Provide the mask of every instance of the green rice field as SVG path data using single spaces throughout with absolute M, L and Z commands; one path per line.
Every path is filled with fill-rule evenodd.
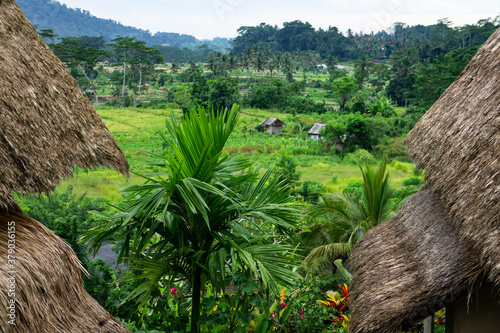
M 252 109 L 243 109 L 239 125 L 226 146 L 226 152 L 230 154 L 238 153 L 248 156 L 263 169 L 271 166 L 280 158 L 281 154 L 287 154 L 293 157 L 301 174 L 301 181 L 317 181 L 325 185 L 329 191 L 340 191 L 350 183 L 361 181 L 361 174 L 358 166 L 354 163 L 349 164 L 342 160 L 341 155 L 329 154 L 318 155 L 318 150 L 323 143 L 307 139 L 306 133 L 293 133 L 293 129 L 286 126 L 282 134 L 274 135 L 258 132 L 256 128 L 260 122 L 270 116 L 278 117 L 286 123 L 291 123 L 298 118 L 288 114 L 278 114 L 267 111 Z M 125 178 L 116 171 L 102 169 L 86 172 L 76 170 L 74 176 L 63 180 L 58 189 L 64 189 L 71 184 L 76 194 L 86 193 L 93 196 L 101 196 L 112 202 L 119 202 L 121 195 L 119 189 L 127 185 L 143 183 L 143 179 L 136 174 L 152 173 L 160 171 L 159 166 L 152 166 L 147 163 L 155 160 L 148 153 L 160 153 L 163 148 L 159 133 L 165 130 L 165 123 L 172 113 L 179 118 L 183 115 L 179 109 L 164 110 L 129 108 L 99 108 L 97 111 L 128 159 L 132 173 L 130 178 Z M 392 187 L 400 188 L 404 180 L 413 177 L 414 166 L 410 163 L 394 161 L 389 166 Z M 302 123 L 326 122 L 325 115 L 317 116 L 305 115 L 300 118 Z

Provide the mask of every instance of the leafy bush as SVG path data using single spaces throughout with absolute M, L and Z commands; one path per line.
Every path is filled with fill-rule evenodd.
M 320 194 L 326 192 L 326 187 L 322 184 L 316 181 L 304 181 L 301 185 L 296 192 L 299 195 L 306 201 L 311 202 L 316 202 L 318 199 Z
M 87 245 L 77 243 L 79 238 L 95 225 L 95 221 L 89 211 L 104 211 L 106 208 L 102 199 L 95 199 L 84 194 L 78 197 L 73 192 L 73 188 L 70 184 L 64 192 L 55 192 L 48 196 L 43 196 L 27 199 L 23 202 L 26 207 L 24 211 L 27 216 L 39 221 L 68 243 L 71 247 L 85 268 L 91 274 L 90 277 L 84 277 L 85 288 L 87 292 L 103 305 L 109 295 L 109 283 L 113 280 L 112 275 L 112 271 L 108 265 L 100 259 L 89 261 L 87 254 Z
M 408 186 L 418 186 L 423 184 L 423 183 L 422 179 L 415 177 L 403 181 L 403 186 L 407 187 Z
M 285 108 L 285 112 L 295 114 L 313 114 L 311 113 L 323 114 L 333 110 L 333 108 L 325 103 L 326 102 L 319 103 L 307 98 L 296 96 L 291 96 L 285 99 L 285 103 L 286 107 Z
M 344 143 L 346 149 L 351 149 L 357 146 L 364 149 L 371 149 L 382 141 L 389 127 L 387 119 L 380 117 L 371 117 L 366 114 L 362 115 L 359 113 L 354 114 L 349 114 L 340 116 L 328 122 L 325 127 L 323 135 L 328 141 L 333 142 L 340 141 Z
M 74 194 L 72 184 L 63 192 L 55 192 L 48 196 L 43 196 L 31 198 L 23 202 L 26 206 L 25 210 L 25 214 L 42 223 L 60 237 L 68 242 L 82 263 L 88 264 L 85 245 L 78 244 L 78 237 L 94 226 L 95 222 L 89 211 L 104 211 L 105 207 L 102 199 L 95 199 L 88 197 L 84 194 L 78 197 Z
M 211 109 L 215 109 L 222 110 L 226 108 L 231 108 L 233 104 L 239 103 L 238 90 L 238 84 L 237 80 L 233 78 L 228 78 L 220 77 L 213 80 L 206 81 L 210 88 L 208 95 L 208 104 Z
M 411 171 L 411 169 L 409 165 L 401 162 L 395 159 L 389 164 L 396 169 L 401 171 L 410 173 Z
M 281 106 L 285 99 L 285 94 L 283 82 L 280 80 L 276 79 L 271 81 L 269 80 L 262 80 L 257 84 L 252 86 L 249 93 L 249 105 L 256 108 L 267 109 Z
M 111 287 L 116 278 L 114 270 L 110 267 L 108 263 L 102 259 L 97 257 L 89 261 L 87 268 L 88 276 L 85 275 L 83 278 L 86 291 L 97 301 L 102 305 L 100 306 L 105 306 L 110 294 Z
M 366 150 L 362 149 L 357 149 L 354 153 L 350 153 L 344 158 L 343 163 L 348 164 L 354 165 L 358 164 L 362 165 L 367 164 L 374 164 L 376 161 L 375 157 L 370 153 Z
M 297 164 L 293 158 L 287 155 L 282 155 L 280 159 L 276 164 L 276 172 L 278 175 L 280 181 L 284 181 L 292 186 L 292 189 L 296 183 L 301 177 L 301 173 L 297 169 Z
M 407 149 L 405 146 L 401 145 L 393 145 L 379 144 L 381 145 L 377 145 L 374 149 L 374 153 L 380 158 L 386 158 L 390 163 L 394 159 L 396 159 L 400 161 L 406 162 L 410 161 L 407 155 Z

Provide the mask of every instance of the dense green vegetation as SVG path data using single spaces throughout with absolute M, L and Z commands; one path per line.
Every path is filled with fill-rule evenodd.
M 71 244 L 93 274 L 85 284 L 92 295 L 136 332 L 220 332 L 224 331 L 347 332 L 350 276 L 337 259 L 346 259 L 355 243 L 370 229 L 394 216 L 408 197 L 422 186 L 422 175 L 407 158 L 403 140 L 424 113 L 459 74 L 481 44 L 498 26 L 498 20 L 481 20 L 475 25 L 453 28 L 448 20 L 441 20 L 435 25 L 409 27 L 398 22 L 391 32 L 378 32 L 372 35 L 342 34 L 335 27 L 325 31 L 299 21 L 285 23 L 283 28 L 266 25 L 240 28 L 230 52 L 210 51 L 206 45 L 194 50 L 152 46 L 138 36 L 107 38 L 92 36 L 64 37 L 49 45 L 72 73 L 119 144 L 136 175 L 127 181 L 113 171 L 101 169 L 86 173 L 76 170 L 73 178 L 66 179 L 53 197 L 23 201 L 28 213 L 41 220 Z M 120 259 L 131 265 L 120 284 L 110 283 L 119 274 L 101 262 L 87 263 L 82 251 L 92 238 L 94 248 L 107 241 L 117 242 Z M 273 116 L 285 124 L 281 133 L 269 135 L 260 123 Z M 309 138 L 307 132 L 317 123 L 324 124 L 318 141 Z M 101 197 L 114 205 L 103 214 L 100 200 L 92 197 Z M 89 208 L 97 211 L 98 222 L 84 214 Z M 85 192 L 92 196 L 85 200 L 66 189 L 67 184 L 79 195 Z M 39 31 L 50 41 L 50 30 Z M 83 244 L 75 241 L 84 235 Z

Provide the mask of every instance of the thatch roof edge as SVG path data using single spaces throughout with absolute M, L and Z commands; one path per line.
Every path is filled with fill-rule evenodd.
M 92 332 L 109 333 L 130 333 L 125 325 L 105 311 L 84 289 L 82 277 L 82 267 L 78 259 L 69 245 L 40 223 L 26 216 L 16 213 L 6 214 L 0 212 L 0 263 L 0 301 L 4 304 L 9 304 L 11 298 L 15 301 L 15 325 L 8 324 L 9 318 L 5 312 L 0 318 L 0 331 L 12 333 L 24 333 L 29 332 L 46 333 L 61 332 L 84 333 Z M 8 230 L 15 232 L 15 251 L 14 274 L 7 264 L 8 242 L 10 234 Z M 10 285 L 7 277 L 15 277 L 15 297 L 9 294 Z
M 433 195 L 429 187 L 425 187 L 409 200 L 396 217 L 370 230 L 356 246 L 350 256 L 348 264 L 353 273 L 351 288 L 351 310 L 350 333 L 394 332 L 417 322 L 451 302 L 463 293 L 468 292 L 481 277 L 483 273 L 478 254 L 473 250 L 471 244 L 461 239 L 455 228 L 456 221 L 449 216 L 446 206 Z
M 95 110 L 67 69 L 43 42 L 33 27 L 13 0 L 0 1 L 0 59 L 0 115 L 0 192 L 0 209 L 12 209 L 16 207 L 12 192 L 23 194 L 46 193 L 51 192 L 57 185 L 61 178 L 72 174 L 75 165 L 87 169 L 103 166 L 115 169 L 128 177 L 128 162 Z

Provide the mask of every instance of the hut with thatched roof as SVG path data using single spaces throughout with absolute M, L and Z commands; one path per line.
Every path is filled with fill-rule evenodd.
M 282 128 L 285 124 L 277 118 L 273 117 L 268 117 L 266 120 L 262 121 L 259 125 L 263 128 L 264 128 L 267 133 L 271 134 L 275 134 L 282 133 Z
M 308 138 L 314 140 L 324 139 L 320 133 L 321 129 L 322 131 L 326 125 L 327 124 L 321 123 L 315 123 L 312 127 L 308 132 Z
M 40 223 L 23 215 L 13 196 L 14 192 L 23 195 L 51 192 L 58 184 L 61 178 L 72 174 L 75 165 L 84 169 L 103 166 L 115 169 L 128 176 L 128 164 L 122 152 L 80 88 L 64 66 L 42 41 L 33 27 L 13 0 L 2 0 L 0 5 L 0 206 L 0 297 L 4 311 L 0 317 L 0 332 L 39 332 L 43 333 L 64 332 L 130 332 L 127 328 L 104 310 L 83 288 L 82 267 L 69 245 Z
M 396 217 L 369 231 L 353 250 L 349 263 L 353 273 L 352 283 L 350 332 L 395 332 L 403 327 L 408 327 L 443 307 L 447 308 L 447 332 L 499 332 L 500 312 L 498 290 L 500 283 L 500 30 L 494 33 L 473 58 L 463 72 L 424 116 L 406 138 L 409 154 L 420 168 L 425 169 L 426 186 L 410 199 Z

